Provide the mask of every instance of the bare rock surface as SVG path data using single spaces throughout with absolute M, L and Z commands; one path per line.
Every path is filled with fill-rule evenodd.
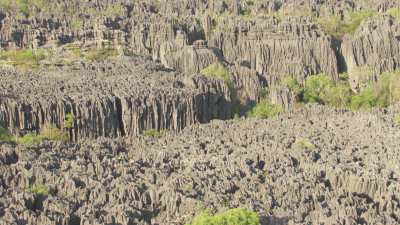
M 64 145 L 48 142 L 36 148 L 27 148 L 4 143 L 0 143 L 0 224 L 183 224 L 191 219 L 193 215 L 207 208 L 217 210 L 233 207 L 247 207 L 260 213 L 265 224 L 400 224 L 400 183 L 399 152 L 400 128 L 392 121 L 393 113 L 398 112 L 398 107 L 387 111 L 376 111 L 372 113 L 359 113 L 343 112 L 319 106 L 310 106 L 297 111 L 280 115 L 276 119 L 262 120 L 213 121 L 206 125 L 196 125 L 188 127 L 178 134 L 171 133 L 159 139 L 141 137 L 137 138 L 87 140 L 78 144 Z M 43 184 L 50 188 L 50 194 L 46 196 L 29 193 L 28 188 L 35 184 Z
M 141 58 L 135 59 L 120 59 L 113 61 L 106 61 L 59 69 L 53 68 L 27 72 L 15 70 L 0 70 L 0 123 L 14 132 L 21 131 L 36 131 L 44 124 L 52 123 L 63 129 L 66 114 L 71 113 L 75 116 L 73 135 L 75 139 L 86 137 L 97 137 L 101 136 L 114 137 L 129 135 L 136 135 L 147 129 L 160 129 L 179 130 L 188 125 L 198 122 L 207 122 L 214 118 L 226 119 L 231 117 L 230 104 L 230 91 L 226 84 L 222 81 L 207 78 L 199 75 L 187 76 L 166 70 L 163 66 Z

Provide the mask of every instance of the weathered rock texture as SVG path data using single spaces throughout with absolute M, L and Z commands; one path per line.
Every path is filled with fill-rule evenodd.
M 207 122 L 214 118 L 226 119 L 231 117 L 230 91 L 226 84 L 222 81 L 210 79 L 200 76 L 185 76 L 171 72 L 163 72 L 163 66 L 141 59 L 120 59 L 116 61 L 107 61 L 85 65 L 75 70 L 71 68 L 53 69 L 49 71 L 27 72 L 5 70 L 0 72 L 0 124 L 7 127 L 15 133 L 20 130 L 31 131 L 38 130 L 43 124 L 52 123 L 63 129 L 66 113 L 73 113 L 75 120 L 73 132 L 75 139 L 83 137 L 115 137 L 127 135 L 136 135 L 147 129 L 161 129 L 179 130 L 188 125 L 198 122 Z
M 37 148 L 30 149 L 5 143 L 0 143 L 0 224 L 141 224 L 185 224 L 196 214 L 207 208 L 218 210 L 233 207 L 247 207 L 260 213 L 265 224 L 400 224 L 400 182 L 399 153 L 400 127 L 393 122 L 393 115 L 398 109 L 387 112 L 360 113 L 340 112 L 321 107 L 309 107 L 269 120 L 215 121 L 207 125 L 197 125 L 186 128 L 179 134 L 169 134 L 159 139 L 138 138 L 130 139 L 100 139 L 62 147 L 54 143 L 46 143 Z M 29 187 L 36 184 L 44 184 L 50 188 L 51 194 L 47 196 L 40 196 L 27 191 Z
M 366 76 L 370 75 L 372 79 L 376 79 L 376 76 L 388 71 L 393 71 L 400 68 L 400 24 L 388 17 L 371 18 L 363 24 L 358 30 L 354 36 L 349 36 L 343 41 L 342 50 L 346 65 L 350 75 L 356 74 L 361 70 L 371 70 L 370 74 L 366 73 Z
M 267 82 L 261 85 L 276 85 L 283 76 L 295 76 L 301 83 L 309 75 L 326 73 L 336 80 L 339 72 L 351 72 L 359 67 L 370 67 L 376 74 L 399 68 L 399 24 L 394 20 L 380 15 L 363 24 L 355 35 L 344 40 L 343 45 L 323 31 L 315 18 L 325 18 L 333 15 L 342 18 L 348 17 L 350 13 L 365 10 L 374 10 L 383 15 L 388 9 L 400 6 L 397 0 L 331 0 L 327 1 L 307 0 L 219 1 L 183 0 L 103 1 L 70 0 L 66 1 L 50 1 L 44 8 L 34 4 L 28 6 L 29 11 L 17 13 L 17 9 L 11 10 L 4 7 L 0 9 L 0 47 L 5 49 L 50 47 L 55 48 L 59 45 L 75 43 L 83 48 L 113 46 L 127 52 L 142 55 L 150 55 L 153 60 L 161 62 L 165 67 L 189 74 L 194 74 L 213 62 L 224 61 L 232 65 L 245 63 Z M 195 47 L 200 40 L 208 43 L 208 47 Z M 360 85 L 356 80 L 354 86 Z M 276 96 L 283 99 L 287 96 Z M 254 87 L 248 86 L 246 91 Z M 241 87 L 244 83 L 237 83 Z

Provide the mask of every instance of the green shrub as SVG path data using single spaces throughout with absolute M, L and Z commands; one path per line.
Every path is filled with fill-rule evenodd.
M 106 59 L 118 56 L 118 52 L 116 49 L 112 48 L 105 48 L 103 49 L 93 49 L 89 51 L 84 54 L 84 58 L 89 61 L 99 61 L 106 60 Z
M 393 71 L 395 72 L 385 73 L 381 75 L 376 83 L 373 83 L 364 88 L 357 94 L 353 96 L 351 101 L 350 108 L 353 110 L 368 110 L 374 107 L 386 107 L 392 104 L 400 101 L 400 71 Z
M 303 97 L 303 101 L 307 103 L 324 103 L 323 100 L 323 95 L 327 88 L 334 86 L 334 84 L 330 77 L 324 74 L 318 74 L 320 75 L 315 75 L 311 76 L 306 79 Z
M 296 146 L 303 149 L 309 150 L 313 150 L 317 147 L 315 145 L 308 140 L 306 139 L 300 139 L 295 142 L 295 146 Z
M 347 106 L 350 102 L 351 101 L 352 91 L 348 82 L 339 82 L 334 85 L 330 85 L 325 88 L 322 94 L 321 98 L 324 103 L 337 108 L 343 108 Z
M 29 192 L 34 194 L 37 195 L 41 195 L 45 196 L 50 195 L 50 190 L 47 186 L 40 184 L 38 185 L 34 185 L 28 189 Z
M 55 126 L 53 125 L 47 124 L 43 126 L 40 132 L 40 137 L 45 140 L 62 141 L 68 141 L 68 134 Z
M 0 126 L 0 141 L 12 141 L 13 139 L 8 130 L 7 129 Z
M 353 111 L 360 110 L 368 110 L 376 106 L 377 104 L 377 98 L 371 86 L 366 88 L 364 88 L 361 92 L 357 94 L 352 97 L 350 105 L 350 109 L 355 110 Z
M 163 136 L 164 131 L 159 131 L 155 129 L 147 129 L 149 130 L 145 130 L 143 133 L 144 136 L 149 137 L 158 138 Z
M 396 113 L 394 116 L 394 121 L 395 123 L 400 125 L 400 113 Z
M 72 128 L 73 127 L 75 118 L 73 114 L 71 113 L 67 113 L 65 117 L 64 123 L 64 127 L 68 129 Z
M 214 63 L 203 69 L 200 73 L 204 75 L 218 79 L 225 81 L 228 85 L 232 83 L 231 76 L 229 70 L 223 65 L 219 63 Z
M 4 60 L 8 63 L 15 66 L 27 68 L 33 68 L 37 66 L 41 60 L 45 59 L 46 57 L 46 52 L 43 50 L 36 50 L 36 51 L 29 49 L 25 49 L 27 50 L 8 51 L 0 52 L 0 60 Z
M 302 97 L 304 89 L 303 88 L 298 81 L 294 78 L 290 76 L 286 76 L 282 81 L 282 84 L 289 88 L 294 94 L 296 96 L 296 100 L 300 100 Z
M 392 8 L 387 10 L 387 14 L 391 16 L 399 23 L 400 23 L 400 8 Z
M 244 209 L 238 208 L 236 209 L 231 209 L 223 213 L 212 215 L 206 212 L 199 215 L 194 218 L 192 222 L 187 225 L 260 225 L 260 221 L 259 216 L 257 213 Z
M 14 139 L 16 143 L 25 145 L 29 147 L 32 147 L 41 144 L 44 140 L 60 141 L 64 142 L 69 140 L 68 138 L 68 134 L 65 132 L 57 128 L 56 126 L 47 124 L 45 125 L 44 125 L 40 132 L 40 134 L 35 134 L 33 133 L 27 134 L 22 137 L 15 137 L 15 139 Z
M 31 147 L 36 146 L 40 144 L 45 140 L 40 135 L 34 134 L 27 134 L 22 137 L 15 137 L 15 139 L 14 139 L 16 143 L 28 146 L 29 147 Z
M 247 113 L 248 117 L 255 118 L 265 119 L 270 118 L 275 116 L 279 113 L 283 111 L 282 107 L 279 106 L 271 103 L 265 100 L 264 100 L 260 102 L 255 106 Z
M 355 32 L 365 19 L 375 16 L 377 12 L 373 10 L 360 10 L 362 11 L 349 12 L 346 17 L 342 20 L 337 16 L 326 17 L 322 17 L 317 20 L 318 23 L 325 32 L 336 38 L 340 39 L 346 34 L 353 35 Z

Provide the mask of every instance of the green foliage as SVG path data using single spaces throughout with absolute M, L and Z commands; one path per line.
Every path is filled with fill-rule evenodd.
M 158 138 L 163 136 L 164 132 L 165 131 L 159 131 L 155 129 L 147 129 L 149 130 L 145 130 L 143 133 L 144 136 L 149 137 Z
M 231 209 L 223 213 L 212 215 L 206 212 L 202 213 L 194 218 L 192 222 L 187 225 L 260 225 L 260 222 L 259 215 L 256 213 L 245 209 L 239 208 L 235 209 Z
M 63 141 L 68 141 L 68 134 L 61 130 L 55 126 L 53 125 L 48 124 L 44 125 L 40 132 L 40 137 L 44 139 L 44 140 Z
M 41 135 L 33 134 L 27 134 L 22 137 L 17 137 L 14 139 L 16 143 L 24 145 L 30 147 L 36 146 L 40 144 L 44 141 L 43 137 L 39 136 Z
M 320 17 L 317 21 L 324 31 L 329 34 L 336 38 L 340 39 L 346 34 L 353 35 L 358 28 L 362 23 L 367 18 L 375 16 L 377 12 L 373 10 L 360 10 L 362 11 L 349 12 L 343 20 L 337 16 L 325 17 Z
M 271 103 L 265 100 L 264 100 L 260 102 L 247 113 L 248 117 L 255 118 L 265 119 L 270 118 L 275 116 L 279 113 L 283 111 L 283 109 L 279 106 Z
M 376 97 L 372 88 L 373 87 L 368 87 L 364 89 L 359 93 L 352 97 L 350 105 L 350 108 L 353 110 L 368 110 L 376 106 L 377 106 L 377 97 Z
M 219 63 L 214 63 L 203 69 L 200 73 L 204 75 L 218 79 L 223 80 L 229 85 L 232 84 L 231 76 L 229 70 L 223 65 Z
M 387 14 L 391 16 L 399 23 L 400 23 L 400 8 L 391 8 L 387 10 Z
M 0 8 L 5 10 L 6 11 L 14 10 L 15 12 L 20 13 L 26 16 L 26 17 L 30 15 L 34 10 L 39 11 L 46 10 L 48 6 L 48 1 L 46 0 L 0 0 Z
M 50 190 L 47 186 L 40 184 L 38 185 L 34 185 L 31 187 L 30 187 L 28 191 L 31 193 L 36 194 L 34 195 L 39 195 L 46 196 L 50 195 Z
M 295 78 L 288 76 L 282 80 L 282 84 L 289 88 L 294 94 L 295 95 L 297 100 L 299 100 L 301 97 L 303 93 L 303 88 Z
M 70 129 L 68 128 L 72 128 L 74 124 L 75 116 L 71 113 L 67 113 L 65 117 L 64 123 L 64 127 Z
M 400 125 L 400 113 L 396 113 L 394 116 L 394 121 L 395 123 Z
M 327 88 L 328 88 L 334 85 L 333 81 L 326 75 L 324 74 L 318 74 L 320 75 L 315 75 L 311 76 L 306 79 L 303 97 L 304 102 L 308 103 L 312 103 L 314 102 L 319 103 L 323 103 L 323 97 L 322 97 Z
M 89 51 L 84 54 L 85 55 L 84 58 L 89 61 L 101 61 L 110 58 L 118 56 L 118 52 L 116 49 L 112 48 L 105 48 L 103 49 L 93 49 Z
M 325 88 L 322 94 L 321 98 L 324 104 L 325 104 L 338 108 L 343 108 L 347 106 L 350 102 L 351 101 L 352 91 L 350 87 L 348 82 L 342 81 L 343 82 L 339 82 L 334 85 L 330 85 Z
M 6 51 L 0 52 L 0 60 L 6 61 L 6 62 L 10 64 L 18 67 L 29 68 L 34 68 L 38 66 L 40 61 L 46 58 L 46 52 L 43 50 L 37 50 L 35 51 L 30 49 L 26 49 L 24 50 L 10 51 Z
M 351 100 L 350 107 L 353 110 L 368 110 L 374 107 L 386 107 L 396 102 L 400 102 L 400 71 L 394 71 L 396 72 L 386 73 L 381 75 L 376 83 L 371 84 L 363 89 L 357 94 L 353 96 Z
M 296 146 L 303 149 L 309 150 L 313 150 L 317 147 L 315 145 L 308 140 L 306 139 L 300 139 L 295 142 L 295 146 Z
M 44 125 L 40 132 L 40 134 L 32 134 L 34 133 L 27 134 L 22 137 L 15 137 L 14 140 L 16 143 L 25 145 L 29 147 L 37 146 L 37 145 L 41 144 L 44 140 L 60 141 L 64 142 L 69 140 L 68 138 L 68 134 L 65 132 L 57 128 L 56 126 L 47 124 L 45 125 Z
M 0 126 L 0 141 L 12 141 L 13 139 L 8 130 L 7 129 Z

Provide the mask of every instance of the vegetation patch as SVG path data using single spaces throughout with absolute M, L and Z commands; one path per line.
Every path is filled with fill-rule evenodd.
M 277 115 L 284 110 L 278 105 L 270 103 L 269 101 L 264 100 L 260 102 L 255 106 L 247 113 L 248 117 L 252 118 L 256 118 L 265 119 L 273 117 Z
M 387 14 L 391 16 L 399 23 L 400 23 L 400 8 L 391 8 L 387 10 Z
M 84 58 L 88 61 L 100 61 L 115 57 L 119 55 L 118 51 L 116 49 L 112 48 L 105 48 L 103 49 L 93 49 L 84 53 Z
M 42 128 L 39 134 L 35 134 L 33 133 L 27 134 L 22 137 L 17 137 L 13 138 L 13 141 L 19 144 L 22 144 L 27 146 L 30 147 L 36 146 L 42 143 L 43 141 L 47 140 L 54 141 L 58 141 L 65 142 L 69 140 L 68 135 L 67 133 L 56 127 L 57 126 L 47 124 Z
M 65 117 L 64 123 L 64 127 L 68 129 L 72 128 L 74 124 L 75 118 L 75 116 L 71 113 L 67 113 Z
M 11 135 L 7 129 L 0 126 L 0 141 L 12 141 L 13 139 L 12 135 Z
M 26 50 L 6 51 L 0 52 L 0 61 L 4 61 L 8 64 L 9 64 L 13 65 L 17 67 L 30 68 L 34 68 L 38 66 L 40 61 L 45 59 L 47 54 L 48 53 L 44 50 L 40 50 L 24 49 Z
M 380 107 L 382 108 L 387 107 L 392 104 L 400 101 L 400 71 L 396 71 L 389 73 L 385 73 L 381 75 L 376 83 L 371 84 L 364 88 L 357 94 L 354 95 L 351 100 L 350 107 L 353 110 L 368 110 L 374 107 Z
M 316 146 L 308 140 L 306 139 L 300 139 L 295 142 L 295 146 L 296 146 L 300 148 L 308 150 L 312 150 L 316 149 Z
M 29 192 L 34 194 L 37 195 L 47 196 L 51 194 L 50 190 L 47 186 L 40 184 L 39 185 L 35 185 L 31 186 L 28 190 Z
M 394 121 L 395 123 L 400 125 L 400 113 L 396 113 L 394 116 Z
M 194 218 L 192 222 L 186 225 L 260 225 L 260 220 L 259 215 L 255 212 L 240 208 L 236 208 L 238 209 L 231 209 L 225 212 L 219 214 L 213 215 L 211 215 L 207 212 L 202 213 Z
M 143 131 L 143 136 L 149 137 L 156 138 L 162 137 L 164 135 L 165 131 L 159 131 L 155 129 L 150 129 Z
M 231 76 L 229 70 L 223 65 L 219 63 L 215 63 L 213 64 L 212 64 L 200 71 L 200 73 L 207 76 L 225 81 L 228 85 L 231 84 L 232 84 Z
M 368 18 L 375 16 L 378 13 L 374 10 L 362 10 L 360 11 L 348 12 L 346 16 L 342 20 L 339 16 L 324 17 L 318 18 L 317 21 L 318 23 L 325 32 L 338 39 L 342 39 L 345 34 L 353 35 L 358 28 L 362 23 L 364 21 Z

